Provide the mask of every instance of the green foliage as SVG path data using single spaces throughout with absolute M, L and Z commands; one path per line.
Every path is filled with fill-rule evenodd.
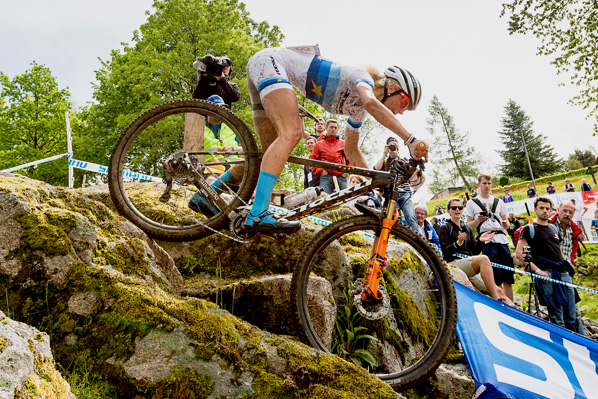
M 70 371 L 61 371 L 65 376 L 65 378 L 71 387 L 72 393 L 79 399 L 96 399 L 100 398 L 105 399 L 114 399 L 118 398 L 116 389 L 107 382 L 94 374 L 89 365 L 86 363 L 79 367 L 75 367 Z
M 598 48 L 595 44 L 598 40 L 598 8 L 595 0 L 570 0 L 565 3 L 557 1 L 545 0 L 512 0 L 504 5 L 501 16 L 509 15 L 509 33 L 530 33 L 541 40 L 538 50 L 539 55 L 553 56 L 552 63 L 557 69 L 558 73 L 564 73 L 570 76 L 570 84 L 580 88 L 580 94 L 572 99 L 572 103 L 581 106 L 589 111 L 589 116 L 593 116 L 597 121 L 594 126 L 594 134 L 598 133 Z
M 352 296 L 353 283 L 344 291 L 345 303 L 347 304 L 338 307 L 335 325 L 335 332 L 332 345 L 332 352 L 345 359 L 351 361 L 355 364 L 361 366 L 366 363 L 374 367 L 378 366 L 377 362 L 373 355 L 367 349 L 367 345 L 370 340 L 376 341 L 376 338 L 368 334 L 360 333 L 367 328 L 361 324 L 365 321 L 355 306 Z
M 499 180 L 499 185 L 501 186 L 505 186 L 509 184 L 509 178 L 506 176 L 501 176 Z
M 2 136 L 0 143 L 0 169 L 5 169 L 67 152 L 65 113 L 71 109 L 70 94 L 67 89 L 60 89 L 50 70 L 42 65 L 32 62 L 31 69 L 11 79 L 0 71 L 0 129 Z M 34 179 L 41 180 L 54 185 L 67 185 L 67 157 L 61 159 L 26 168 L 17 172 Z
M 503 174 L 510 177 L 515 177 L 531 179 L 528 164 L 526 160 L 525 146 L 527 149 L 527 154 L 535 177 L 544 176 L 562 170 L 562 160 L 558 158 L 552 146 L 545 144 L 547 141 L 546 137 L 540 134 L 536 135 L 533 130 L 533 123 L 520 106 L 514 100 L 509 100 L 505 108 L 505 115 L 501 121 L 503 127 L 499 134 L 506 149 L 497 151 L 501 156 L 504 162 L 500 168 Z
M 428 131 L 434 138 L 431 156 L 438 162 L 434 169 L 432 182 L 430 188 L 432 192 L 441 192 L 448 188 L 463 185 L 469 190 L 471 189 L 470 182 L 475 181 L 477 176 L 480 157 L 473 147 L 469 146 L 467 133 L 463 134 L 456 128 L 452 117 L 436 96 L 434 96 L 429 107 Z
M 105 164 L 118 137 L 124 128 L 143 111 L 169 100 L 191 97 L 196 81 L 196 72 L 192 67 L 193 60 L 207 53 L 227 56 L 234 62 L 232 80 L 239 85 L 242 92 L 241 100 L 233 105 L 233 110 L 251 126 L 251 111 L 246 86 L 246 65 L 250 57 L 263 48 L 276 45 L 283 37 L 277 26 L 270 27 L 266 22 L 259 23 L 251 19 L 243 4 L 233 0 L 155 0 L 154 5 L 155 11 L 133 36 L 131 44 L 125 44 L 122 51 L 112 51 L 110 60 L 102 61 L 102 68 L 95 74 L 98 82 L 93 95 L 97 103 L 85 109 L 85 118 L 88 124 L 81 157 L 88 161 Z
M 583 151 L 578 149 L 575 149 L 573 154 L 569 154 L 569 161 L 576 160 L 580 167 L 568 169 L 579 169 L 583 167 L 587 168 L 588 167 L 594 165 L 596 160 L 596 157 L 592 151 L 588 150 Z

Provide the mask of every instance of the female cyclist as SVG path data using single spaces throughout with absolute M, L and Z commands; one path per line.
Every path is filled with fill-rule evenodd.
M 350 162 L 357 167 L 369 168 L 358 147 L 359 129 L 368 114 L 372 115 L 376 120 L 401 138 L 408 147 L 412 156 L 417 159 L 427 158 L 427 145 L 410 134 L 394 116 L 408 110 L 415 110 L 421 98 L 420 82 L 409 71 L 396 66 L 388 67 L 383 74 L 371 68 L 366 69 L 339 65 L 321 57 L 317 47 L 275 48 L 265 49 L 255 54 L 249 61 L 247 67 L 248 88 L 252 104 L 254 125 L 264 154 L 252 208 L 245 222 L 246 234 L 281 232 L 291 233 L 300 229 L 301 223 L 277 218 L 268 211 L 271 194 L 288 157 L 303 136 L 303 124 L 300 117 L 294 87 L 307 97 L 332 113 L 349 116 L 345 132 L 345 152 Z M 211 185 L 216 189 L 222 187 L 222 183 L 231 183 L 241 177 L 242 169 L 233 167 Z M 216 213 L 199 192 L 191 200 L 191 204 L 206 214 L 212 215 Z

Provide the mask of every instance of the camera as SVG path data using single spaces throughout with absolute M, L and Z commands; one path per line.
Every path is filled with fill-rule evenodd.
M 489 215 L 487 211 L 482 211 L 478 213 L 483 216 L 489 217 Z
M 395 151 L 397 150 L 397 146 L 393 144 L 390 144 L 388 147 L 390 151 Z
M 223 69 L 225 66 L 232 65 L 231 60 L 227 57 L 217 57 L 210 54 L 207 54 L 202 57 L 197 59 L 193 64 L 193 66 L 198 72 L 214 78 L 223 76 Z
M 522 248 L 522 252 L 524 260 L 524 261 L 529 262 L 530 262 L 533 260 L 531 252 L 531 247 L 529 246 L 523 246 Z

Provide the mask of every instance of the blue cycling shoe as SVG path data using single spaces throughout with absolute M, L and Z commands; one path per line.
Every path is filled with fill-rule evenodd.
M 191 198 L 189 202 L 188 207 L 195 212 L 201 212 L 205 216 L 209 218 L 215 216 L 220 211 L 215 207 L 209 203 L 204 195 L 203 191 L 197 191 Z
M 249 214 L 243 228 L 247 234 L 252 235 L 259 233 L 270 235 L 278 233 L 292 234 L 301 229 L 301 223 L 297 221 L 289 221 L 285 219 L 275 217 L 272 213 L 267 210 L 261 214 L 255 217 Z

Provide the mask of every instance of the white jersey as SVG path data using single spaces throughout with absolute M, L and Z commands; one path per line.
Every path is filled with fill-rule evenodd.
M 286 48 L 269 48 L 259 52 L 252 57 L 247 66 L 247 70 L 251 100 L 255 107 L 259 100 L 272 91 L 281 88 L 287 88 L 291 85 L 298 90 L 309 99 L 319 104 L 328 112 L 349 116 L 348 127 L 354 130 L 358 129 L 367 116 L 367 112 L 361 103 L 357 90 L 358 86 L 365 85 L 373 89 L 374 83 L 369 73 L 362 68 L 338 65 L 318 55 Z M 259 99 L 255 97 L 259 92 Z
M 502 231 L 506 234 L 495 234 L 492 242 L 503 244 L 509 244 L 505 229 L 502 226 L 498 220 L 503 220 L 503 216 L 508 216 L 508 212 L 504 203 L 500 198 L 494 213 L 495 217 L 490 217 L 482 223 L 479 230 L 480 234 L 489 231 Z M 466 217 L 471 217 L 472 219 L 476 219 L 478 215 L 482 210 L 473 200 L 468 200 L 465 212 Z M 494 196 L 490 196 L 490 198 L 483 198 L 479 195 L 475 197 L 484 205 L 485 209 L 484 209 L 490 216 L 493 203 L 494 203 Z

